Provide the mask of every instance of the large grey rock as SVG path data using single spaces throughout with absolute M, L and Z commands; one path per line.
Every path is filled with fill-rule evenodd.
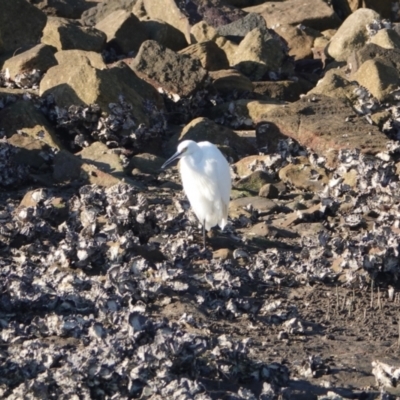
M 327 48 L 327 52 L 331 57 L 337 61 L 345 61 L 353 51 L 360 49 L 365 45 L 369 37 L 366 26 L 376 19 L 379 19 L 379 14 L 373 10 L 367 9 L 359 9 L 352 14 L 345 20 L 331 40 Z
M 262 16 L 256 13 L 249 13 L 248 15 L 229 24 L 224 25 L 217 28 L 216 30 L 218 34 L 238 43 L 251 31 L 257 28 L 262 29 L 266 29 L 267 27 L 265 20 Z
M 38 43 L 42 34 L 42 31 L 46 23 L 47 18 L 45 14 L 33 6 L 26 0 L 2 0 L 1 4 L 0 19 L 0 40 L 2 43 L 2 48 L 4 52 L 12 52 L 17 49 L 30 47 Z
M 189 95 L 202 86 L 206 78 L 207 74 L 206 70 L 202 67 L 200 61 L 193 59 L 188 55 L 176 53 L 169 49 L 162 46 L 157 42 L 148 40 L 143 43 L 135 59 L 131 65 L 132 69 L 139 74 L 140 77 L 154 83 L 168 92 L 172 92 L 181 96 L 185 96 Z
M 117 48 L 117 50 L 125 54 L 132 52 L 137 52 L 143 42 L 147 39 L 147 35 L 142 25 L 137 17 L 129 11 L 121 10 L 117 10 L 107 15 L 103 20 L 102 18 L 95 26 L 97 30 L 104 32 L 107 38 L 107 45 Z
M 47 23 L 43 31 L 43 35 L 41 41 L 42 43 L 53 46 L 59 50 L 70 50 L 74 49 L 88 51 L 100 52 L 104 47 L 106 40 L 106 35 L 102 32 L 94 28 L 81 26 L 80 22 L 57 17 L 48 17 Z
M 44 73 L 51 67 L 56 65 L 57 61 L 54 55 L 55 49 L 51 46 L 43 44 L 39 44 L 26 51 L 8 59 L 4 63 L 2 69 L 8 69 L 10 74 L 11 79 L 15 80 L 14 79 L 16 75 L 22 72 L 37 69 Z

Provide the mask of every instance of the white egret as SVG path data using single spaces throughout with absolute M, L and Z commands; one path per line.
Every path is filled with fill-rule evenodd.
M 191 140 L 185 140 L 178 145 L 177 152 L 162 165 L 162 169 L 166 168 L 170 164 L 177 159 L 181 159 L 179 167 L 183 188 L 193 210 L 203 227 L 203 244 L 205 249 L 205 231 L 217 225 L 224 229 L 227 221 L 231 187 L 231 178 L 229 164 L 218 148 L 213 144 L 207 141 L 197 143 Z

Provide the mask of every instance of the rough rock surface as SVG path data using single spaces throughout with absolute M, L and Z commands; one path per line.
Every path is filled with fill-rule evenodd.
M 162 1 L 132 0 L 3 0 L 0 19 L 0 399 L 165 399 L 330 400 L 335 399 L 394 400 L 399 397 L 400 366 L 398 362 L 400 278 L 400 90 L 399 9 L 397 2 L 374 0 L 303 1 L 223 0 Z M 209 230 L 203 250 L 201 228 L 186 198 L 176 168 L 159 170 L 182 139 L 214 142 L 230 162 L 233 182 L 227 228 Z M 109 43 L 86 52 L 87 34 L 104 23 Z M 49 46 L 43 30 L 47 15 L 61 23 L 55 31 L 64 44 Z

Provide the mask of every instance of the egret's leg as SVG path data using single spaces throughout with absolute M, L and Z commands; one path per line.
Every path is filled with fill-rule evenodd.
M 205 251 L 206 247 L 206 241 L 205 226 L 205 218 L 203 221 L 203 248 Z

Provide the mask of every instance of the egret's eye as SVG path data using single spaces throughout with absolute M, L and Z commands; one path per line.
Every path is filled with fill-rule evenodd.
M 188 148 L 189 147 L 185 147 L 182 151 L 182 153 L 186 152 Z

